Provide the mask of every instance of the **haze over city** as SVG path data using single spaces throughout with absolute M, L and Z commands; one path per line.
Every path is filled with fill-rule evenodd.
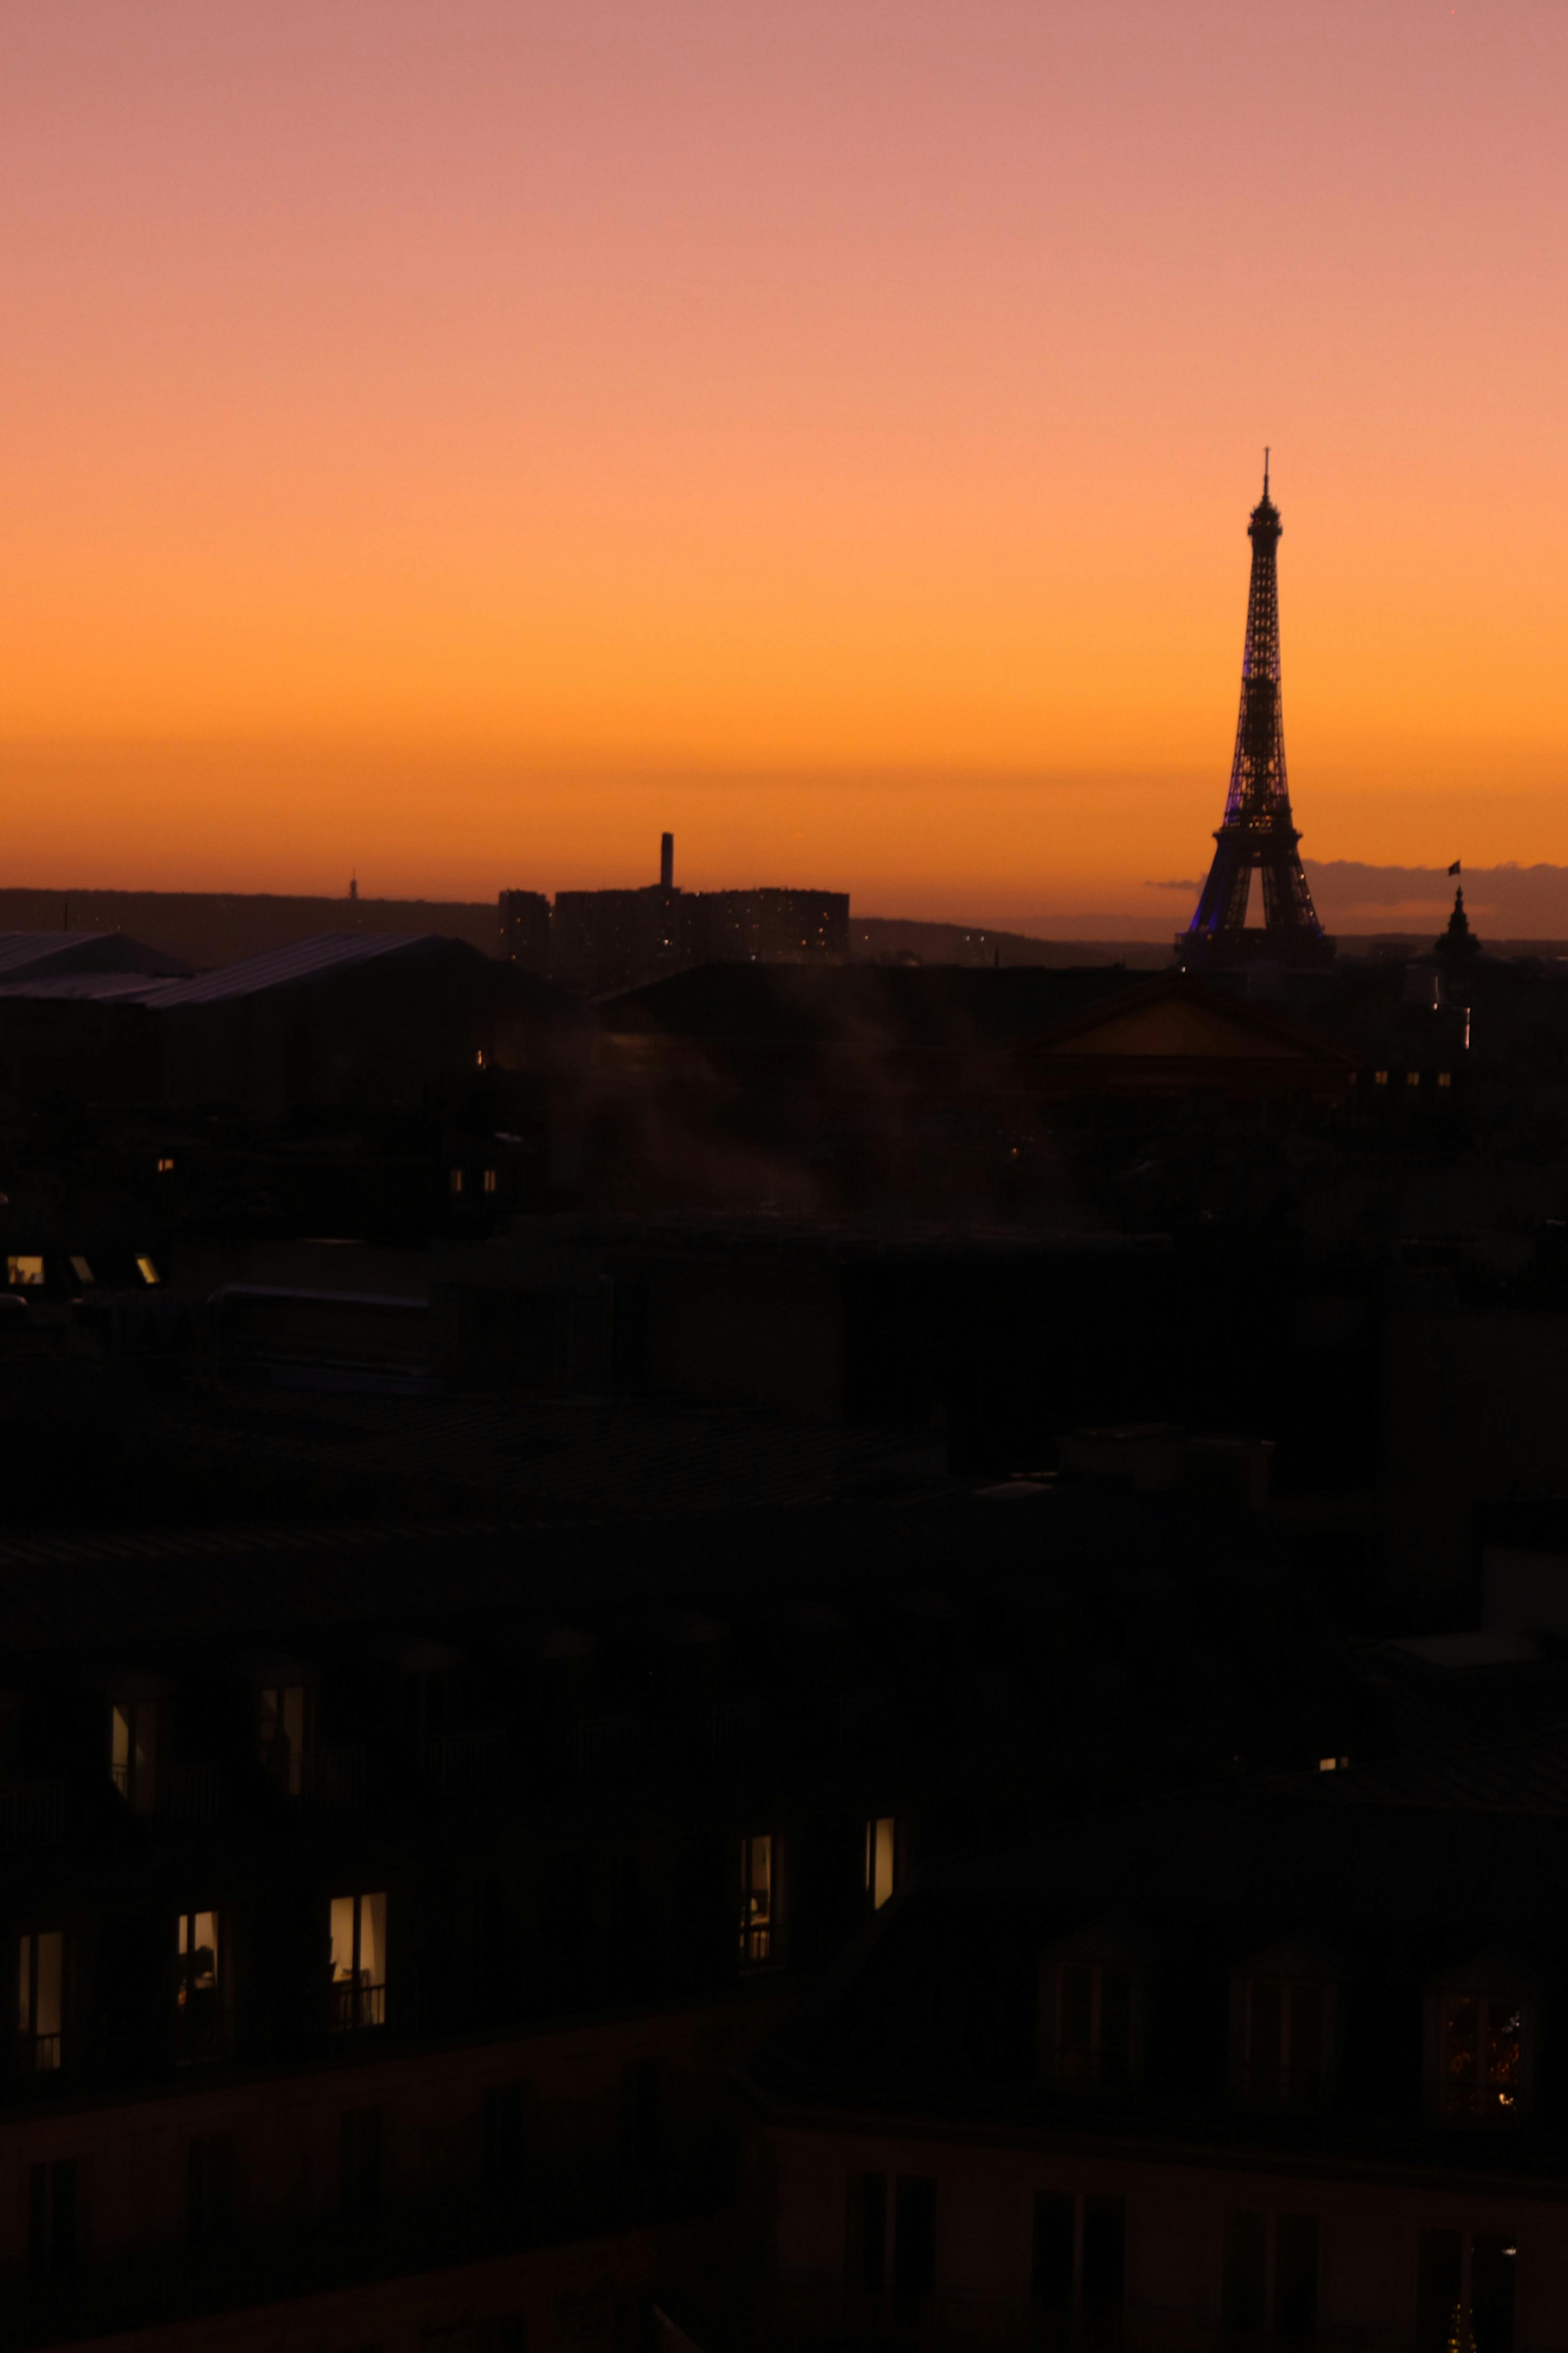
M 1568 16 L 1549 0 L 1164 5 L 735 5 L 290 0 L 244 12 L 195 0 L 63 0 L 9 12 L 0 100 L 7 228 L 0 757 L 12 884 L 341 892 L 453 896 L 645 881 L 658 828 L 674 826 L 690 884 L 810 881 L 883 913 L 1168 934 L 1206 863 L 1230 760 L 1251 506 L 1265 440 L 1274 445 L 1291 789 L 1308 861 L 1409 869 L 1568 860 L 1562 658 L 1568 596 L 1551 519 L 1565 490 L 1563 89 Z

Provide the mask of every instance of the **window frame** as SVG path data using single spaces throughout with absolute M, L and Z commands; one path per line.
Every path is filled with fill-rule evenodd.
M 229 1915 L 221 1905 L 211 1903 L 183 1907 L 176 1915 L 174 2033 L 176 2064 L 184 2067 L 209 2065 L 227 2054 L 230 2038 L 232 1928 Z M 212 1998 L 209 2022 L 197 2031 L 187 1968 L 201 1948 L 196 1942 L 197 1924 L 205 1919 L 212 1923 L 213 1945 Z
M 1530 2109 L 1532 2090 L 1535 2001 L 1523 1972 L 1489 1966 L 1454 1974 L 1432 1989 L 1427 2006 L 1427 2107 L 1436 2122 L 1459 2128 L 1506 2129 L 1524 2117 Z M 1468 2085 L 1455 2077 L 1449 2015 L 1459 2003 L 1473 2003 L 1476 2013 L 1475 2049 L 1479 2071 Z M 1496 2019 L 1506 2022 L 1510 2013 L 1518 2021 L 1515 2095 L 1507 2097 L 1507 2078 L 1488 2064 L 1488 2046 Z
M 384 1886 L 368 1888 L 357 1887 L 345 1895 L 329 1899 L 329 1970 L 332 1969 L 331 1917 L 332 1908 L 341 1903 L 353 1904 L 353 1919 L 350 1973 L 345 1977 L 329 1976 L 329 2026 L 332 2032 L 378 2031 L 385 2028 L 389 1974 L 386 1949 L 389 1901 L 387 1889 Z M 378 1983 L 363 1983 L 362 1956 L 364 1947 L 365 1906 L 380 1902 L 381 1978 Z
M 1057 1947 L 1043 1957 L 1040 2009 L 1042 2074 L 1052 2088 L 1070 2094 L 1116 2096 L 1136 2088 L 1142 2071 L 1145 1995 L 1144 1972 L 1132 1956 L 1111 1942 Z M 1125 2054 L 1113 2068 L 1108 2066 L 1104 2032 L 1106 1981 L 1111 1976 L 1125 1982 L 1127 2031 Z M 1089 1979 L 1087 2048 L 1069 2049 L 1067 2037 L 1068 1974 L 1086 1971 Z
M 30 1927 L 20 1930 L 17 1940 L 17 2004 L 16 2045 L 20 2070 L 29 2076 L 58 2074 L 64 2071 L 66 2053 L 68 1955 L 67 1932 L 61 1927 Z M 58 1979 L 56 1994 L 57 2026 L 51 2034 L 39 2033 L 38 2021 L 41 1947 L 50 1939 L 58 1946 Z M 53 2044 L 52 2054 L 39 2058 L 42 2045 Z
M 157 1810 L 164 1746 L 163 1702 L 159 1696 L 124 1694 L 110 1701 L 110 1770 L 111 1782 L 132 1813 L 144 1818 Z M 125 1726 L 125 1756 L 122 1762 L 119 1757 L 118 1726 L 122 1721 Z M 151 1741 L 138 1739 L 138 1726 L 143 1724 L 151 1727 Z
M 748 1976 L 781 1965 L 783 1957 L 782 1836 L 775 1829 L 742 1832 L 740 1839 L 739 1915 L 739 1968 Z M 753 1864 L 757 1850 L 765 1847 L 768 1852 L 764 1910 L 758 1912 L 757 1902 L 759 1892 Z
M 1291 1956 L 1276 1962 L 1259 1960 L 1244 1965 L 1233 1977 L 1232 2096 L 1250 2108 L 1301 2112 L 1323 2106 L 1332 2089 L 1337 2015 L 1336 1985 L 1332 1977 Z M 1279 2053 L 1278 2062 L 1267 2064 L 1253 2054 L 1258 1989 L 1271 1988 L 1279 1997 Z M 1318 2003 L 1317 2061 L 1310 2080 L 1301 2080 L 1291 2046 L 1299 2032 L 1301 1996 L 1315 1995 Z

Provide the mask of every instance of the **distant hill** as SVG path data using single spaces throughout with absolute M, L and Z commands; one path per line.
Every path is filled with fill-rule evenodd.
M 932 965 L 1026 966 L 1100 966 L 1121 964 L 1142 969 L 1161 969 L 1172 962 L 1171 943 L 1144 940 L 1102 941 L 1046 939 L 994 929 L 851 914 L 849 930 L 852 954 L 873 961 L 912 960 Z

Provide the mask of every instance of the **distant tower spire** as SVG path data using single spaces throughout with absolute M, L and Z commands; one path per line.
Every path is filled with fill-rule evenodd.
M 1301 864 L 1289 797 L 1281 712 L 1277 551 L 1283 525 L 1268 493 L 1269 453 L 1266 448 L 1263 497 L 1248 520 L 1252 555 L 1239 712 L 1228 794 L 1211 869 L 1191 923 L 1175 944 L 1186 964 L 1239 962 L 1251 955 L 1300 964 L 1325 962 L 1332 955 L 1332 944 L 1324 938 Z M 1253 871 L 1262 873 L 1264 923 L 1261 927 L 1247 923 Z

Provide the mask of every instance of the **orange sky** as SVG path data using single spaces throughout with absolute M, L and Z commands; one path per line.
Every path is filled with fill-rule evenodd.
M 1 9 L 0 759 L 7 882 L 335 890 L 468 895 L 648 878 L 667 824 L 688 884 L 805 880 L 849 889 L 861 910 L 1036 923 L 1168 923 L 1187 902 L 1148 883 L 1202 872 L 1228 771 L 1260 443 L 1275 444 L 1291 785 L 1309 856 L 1406 864 L 1568 859 L 1564 390 L 1568 378 L 1568 8 L 1549 0 L 58 0 Z

